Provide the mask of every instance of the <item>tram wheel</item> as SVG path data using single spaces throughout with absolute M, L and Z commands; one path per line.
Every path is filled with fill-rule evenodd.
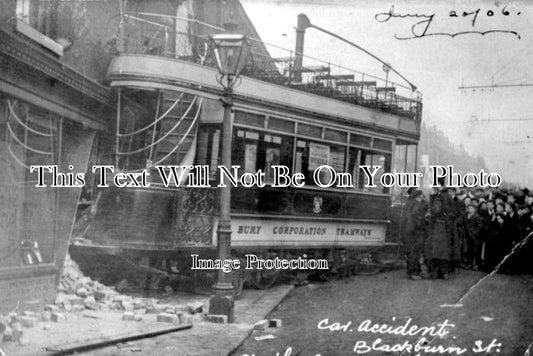
M 274 269 L 270 270 L 256 269 L 250 273 L 250 275 L 247 280 L 254 288 L 259 289 L 267 289 L 273 286 L 278 279 L 280 274 L 278 270 Z

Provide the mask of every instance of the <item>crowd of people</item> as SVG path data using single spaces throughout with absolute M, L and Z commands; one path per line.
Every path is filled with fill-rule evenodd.
M 406 249 L 407 273 L 410 279 L 433 278 L 446 279 L 459 268 L 481 270 L 489 273 L 496 269 L 507 272 L 530 273 L 529 256 L 533 247 L 524 240 L 533 230 L 533 193 L 526 189 L 513 190 L 476 188 L 472 189 L 461 189 L 451 188 L 441 185 L 427 199 L 421 190 L 412 188 L 408 190 L 409 197 L 405 207 L 405 220 L 404 241 Z

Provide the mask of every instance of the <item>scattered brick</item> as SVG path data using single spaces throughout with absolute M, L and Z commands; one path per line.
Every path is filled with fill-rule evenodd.
M 109 301 L 113 301 L 113 294 L 110 293 L 106 291 L 96 290 L 93 293 L 93 295 L 96 301 L 101 302 Z
M 142 316 L 138 314 L 135 314 L 134 316 L 134 320 L 138 322 L 142 321 Z
M 57 305 L 49 304 L 44 307 L 45 311 L 48 311 L 52 313 L 53 312 L 59 312 L 60 310 L 58 306 Z
M 63 293 L 58 293 L 56 296 L 55 301 L 55 305 L 58 306 L 62 307 L 67 300 L 67 295 Z
M 122 301 L 121 306 L 124 311 L 133 312 L 135 308 L 134 307 L 133 303 L 128 301 Z
M 86 298 L 89 294 L 86 288 L 82 287 L 81 287 L 77 289 L 76 293 L 79 297 Z
M 85 307 L 81 305 L 73 305 L 71 311 L 74 312 L 81 312 L 85 310 Z
M 257 321 L 254 325 L 254 330 L 258 330 L 262 331 L 266 330 L 269 326 L 269 321 L 265 319 Z
M 165 313 L 175 314 L 176 312 L 176 308 L 174 307 L 169 307 L 165 309 L 164 312 Z
M 157 316 L 157 321 L 160 322 L 174 323 L 178 320 L 178 316 L 174 314 L 166 313 L 159 313 Z
M 201 313 L 203 312 L 203 303 L 199 302 L 195 302 L 195 303 L 188 304 L 187 307 L 188 312 L 192 314 Z
M 280 319 L 271 319 L 269 320 L 269 324 L 268 326 L 272 328 L 278 328 L 282 326 L 282 320 Z
M 56 312 L 58 313 L 52 313 L 51 316 L 51 320 L 54 322 L 61 322 L 66 320 L 66 317 L 64 313 Z
M 95 300 L 93 296 L 89 296 L 84 300 L 84 304 L 87 309 L 96 310 L 98 310 L 98 304 Z
M 41 320 L 45 322 L 47 322 L 51 321 L 51 315 L 52 315 L 51 311 L 47 310 L 41 313 Z

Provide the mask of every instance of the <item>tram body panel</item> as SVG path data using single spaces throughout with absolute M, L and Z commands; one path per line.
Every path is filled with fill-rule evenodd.
M 363 222 L 338 221 L 317 219 L 309 219 L 303 220 L 295 218 L 285 218 L 241 217 L 232 217 L 232 234 L 231 243 L 233 248 L 241 249 L 245 248 L 270 247 L 280 249 L 288 248 L 292 249 L 333 248 L 352 248 L 362 246 L 384 245 L 387 224 L 382 224 Z M 216 229 L 213 229 L 213 244 L 216 245 Z M 218 220 L 215 218 L 215 227 Z

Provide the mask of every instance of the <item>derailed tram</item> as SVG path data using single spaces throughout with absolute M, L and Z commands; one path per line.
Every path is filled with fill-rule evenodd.
M 289 268 L 231 268 L 232 281 L 238 294 L 246 281 L 258 288 L 268 288 L 284 273 L 312 274 L 323 279 L 355 273 L 373 273 L 381 267 L 372 253 L 397 244 L 400 209 L 393 208 L 402 200 L 402 191 L 384 186 L 379 178 L 383 173 L 415 172 L 422 111 L 421 95 L 408 87 L 355 71 L 350 72 L 322 62 L 318 65 L 303 55 L 303 37 L 297 39 L 295 57 L 273 58 L 242 10 L 236 11 L 233 20 L 243 24 L 243 32 L 249 36 L 252 50 L 238 83 L 233 89 L 231 157 L 239 176 L 263 172 L 264 187 L 241 181 L 231 189 L 231 256 L 243 266 L 251 255 L 262 261 L 325 260 L 328 268 L 311 268 L 294 271 Z M 194 23 L 196 31 L 180 32 L 167 29 L 168 16 L 138 13 L 134 16 L 126 14 L 120 35 L 125 37 L 119 54 L 110 62 L 107 77 L 116 95 L 116 123 L 114 131 L 100 136 L 88 165 L 113 165 L 116 172 L 149 172 L 149 187 L 98 187 L 95 181 L 88 183 L 88 191 L 79 205 L 88 208 L 79 212 L 69 252 L 77 262 L 94 265 L 104 256 L 119 266 L 128 266 L 171 279 L 186 280 L 195 292 L 210 290 L 216 276 L 215 270 L 190 268 L 201 260 L 217 259 L 217 226 L 219 218 L 220 171 L 224 91 L 217 79 L 218 73 L 208 35 L 223 30 Z M 301 174 L 300 184 L 276 185 L 277 167 L 284 167 L 283 174 Z M 160 170 L 180 166 L 194 169 L 169 182 L 162 178 Z M 335 184 L 333 173 L 350 173 L 350 187 Z M 374 173 L 374 184 L 370 186 L 363 167 L 381 166 Z M 132 27 L 143 29 L 143 45 L 135 45 Z M 176 45 L 178 37 L 188 42 L 186 54 Z

